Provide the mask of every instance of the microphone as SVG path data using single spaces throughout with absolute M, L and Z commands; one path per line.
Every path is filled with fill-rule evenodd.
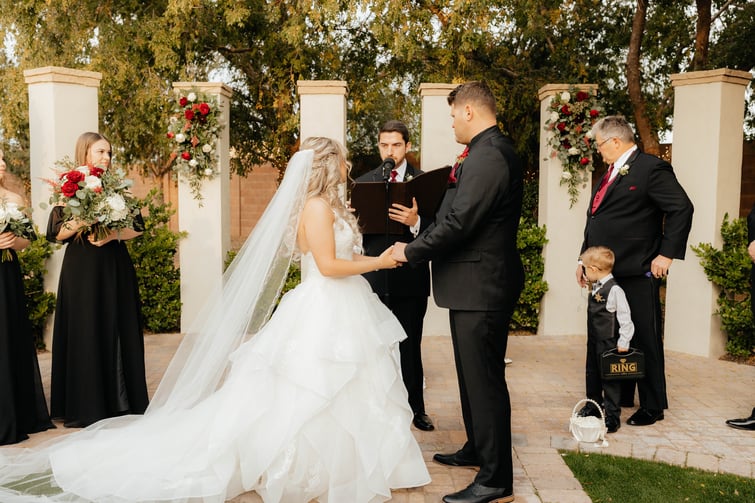
M 383 178 L 385 181 L 389 180 L 391 171 L 395 168 L 395 160 L 388 156 L 383 162 L 380 167 L 382 170 Z

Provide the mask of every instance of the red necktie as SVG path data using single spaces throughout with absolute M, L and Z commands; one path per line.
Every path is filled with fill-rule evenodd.
M 395 169 L 391 171 L 390 176 L 390 182 L 396 182 L 396 180 L 398 173 Z
M 611 183 L 611 175 L 613 168 L 613 163 L 609 166 L 608 170 L 602 180 L 593 200 L 591 209 L 591 213 L 595 213 L 602 201 L 604 197 L 607 190 Z

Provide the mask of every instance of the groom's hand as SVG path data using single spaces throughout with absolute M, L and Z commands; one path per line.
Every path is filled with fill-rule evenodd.
M 396 242 L 393 247 L 392 258 L 399 262 L 408 262 L 404 252 L 407 243 L 400 242 Z

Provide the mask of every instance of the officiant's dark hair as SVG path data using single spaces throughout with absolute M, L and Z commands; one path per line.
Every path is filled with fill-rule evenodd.
M 402 136 L 405 143 L 409 143 L 410 141 L 409 131 L 407 127 L 403 122 L 396 120 L 390 120 L 385 122 L 381 128 L 380 128 L 378 137 L 385 132 L 399 132 Z

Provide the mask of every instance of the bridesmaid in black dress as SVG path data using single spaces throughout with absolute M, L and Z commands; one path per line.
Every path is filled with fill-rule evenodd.
M 62 418 L 66 427 L 84 427 L 104 418 L 127 414 L 142 414 L 148 405 L 144 358 L 143 328 L 136 274 L 124 241 L 142 235 L 143 223 L 139 218 L 133 229 L 111 230 L 107 237 L 97 240 L 95 236 L 84 231 L 81 236 L 76 236 L 87 224 L 77 219 L 64 220 L 63 207 L 57 206 L 51 210 L 46 236 L 49 241 L 67 243 L 60 275 L 54 325 L 52 355 L 51 412 L 53 418 Z M 81 134 L 76 145 L 76 166 L 91 165 L 108 169 L 112 150 L 109 141 L 97 132 Z
M 0 249 L 11 251 L 12 260 L 0 262 L 0 445 L 14 444 L 28 438 L 28 434 L 43 431 L 54 427 L 50 420 L 44 395 L 33 336 L 26 309 L 22 275 L 16 252 L 29 245 L 29 239 L 13 235 L 10 231 L 0 233 Z M 25 206 L 23 197 L 8 188 L 6 182 L 6 165 L 0 150 L 0 201 L 16 203 L 20 207 Z

